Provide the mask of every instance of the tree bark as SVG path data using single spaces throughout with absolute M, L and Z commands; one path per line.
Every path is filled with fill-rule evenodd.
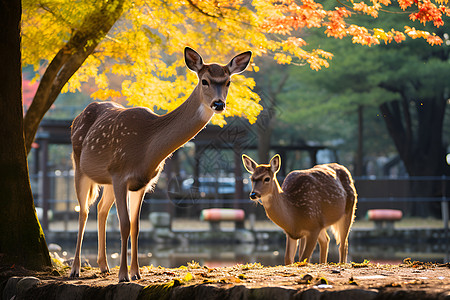
M 29 153 L 40 123 L 45 114 L 53 104 L 64 86 L 72 76 L 81 66 L 89 55 L 91 55 L 98 44 L 105 36 L 122 14 L 124 0 L 112 0 L 110 1 L 105 1 L 103 7 L 99 10 L 86 17 L 82 25 L 77 29 L 64 47 L 58 52 L 45 71 L 33 100 L 24 118 L 24 130 L 27 153 Z
M 28 174 L 27 158 L 24 141 L 23 126 L 22 84 L 21 71 L 21 52 L 20 48 L 21 36 L 20 26 L 21 18 L 21 0 L 0 0 L 0 39 L 1 43 L 0 52 L 0 108 L 0 171 L 0 266 L 10 266 L 19 265 L 29 269 L 41 269 L 52 266 L 44 235 L 38 220 L 35 210 Z
M 385 103 L 380 106 L 380 110 L 384 118 L 388 131 L 394 142 L 401 158 L 410 176 L 433 176 L 450 175 L 450 167 L 445 163 L 446 149 L 442 138 L 446 100 L 444 96 L 439 95 L 437 99 L 427 99 L 416 103 L 415 108 L 418 117 L 418 121 L 416 125 L 409 119 L 411 106 L 405 105 L 401 106 L 399 101 Z M 403 102 L 409 103 L 409 99 L 403 99 Z
M 365 172 L 364 171 L 364 109 L 363 105 L 358 105 L 358 143 L 356 159 L 355 170 L 355 176 L 363 176 Z

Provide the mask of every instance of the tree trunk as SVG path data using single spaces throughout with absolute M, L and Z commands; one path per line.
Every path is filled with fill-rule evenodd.
M 365 174 L 364 169 L 364 115 L 364 110 L 363 105 L 358 105 L 358 143 L 356 159 L 355 168 L 355 176 L 362 176 Z
M 416 107 L 418 118 L 417 126 L 408 121 L 410 117 L 409 105 L 396 101 L 385 103 L 380 106 L 380 110 L 384 118 L 388 131 L 394 142 L 401 158 L 410 176 L 433 176 L 450 175 L 450 166 L 445 163 L 446 148 L 442 139 L 444 116 L 446 108 L 446 102 L 445 97 L 438 99 L 429 99 L 416 103 Z M 403 103 L 409 103 L 409 99 L 403 99 Z
M 270 158 L 269 153 L 271 146 L 271 137 L 275 125 L 277 112 L 276 110 L 278 102 L 277 98 L 285 85 L 287 80 L 289 77 L 289 73 L 285 72 L 282 77 L 277 80 L 275 80 L 269 76 L 269 70 L 262 70 L 257 77 L 255 90 L 261 97 L 261 104 L 264 108 L 258 117 L 257 123 L 258 149 L 258 158 L 260 163 L 268 163 Z M 269 62 L 268 66 L 273 66 Z
M 52 266 L 43 232 L 36 214 L 28 175 L 27 156 L 25 148 L 23 130 L 23 118 L 21 65 L 20 38 L 21 0 L 0 0 L 0 40 L 2 44 L 0 48 L 0 104 L 1 117 L 0 122 L 0 208 L 0 266 L 10 266 L 18 265 L 31 269 L 41 269 Z
M 105 36 L 122 14 L 124 0 L 112 0 L 110 1 L 105 1 L 103 7 L 99 10 L 86 17 L 83 23 L 73 34 L 65 46 L 58 52 L 49 65 L 41 79 L 38 89 L 26 114 L 24 120 L 24 130 L 27 153 L 29 153 L 40 123 L 45 114 L 53 104 L 64 86 L 72 76 L 81 66 L 89 55 L 91 55 L 98 44 Z
M 401 158 L 410 176 L 435 176 L 450 175 L 450 167 L 446 162 L 446 149 L 442 137 L 445 111 L 447 100 L 443 95 L 434 99 L 426 99 L 422 101 L 416 101 L 413 108 L 410 99 L 403 97 L 402 102 L 396 101 L 382 104 L 380 108 L 389 132 L 395 144 Z M 412 197 L 442 197 L 442 187 L 440 182 L 436 181 L 413 180 L 409 183 L 411 184 L 410 191 Z M 436 202 L 418 202 L 411 205 L 410 211 L 411 215 L 426 217 L 433 215 L 440 218 L 441 209 L 440 204 Z M 417 122 L 411 122 L 411 114 L 410 109 L 415 109 L 417 116 Z

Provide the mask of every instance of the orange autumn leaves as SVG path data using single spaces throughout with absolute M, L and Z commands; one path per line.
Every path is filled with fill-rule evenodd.
M 394 13 L 394 5 L 409 13 L 411 21 L 418 21 L 424 25 L 431 21 L 436 28 L 444 24 L 443 17 L 450 17 L 450 11 L 447 0 L 400 0 L 393 3 L 389 0 L 353 1 L 336 1 L 337 5 L 332 9 L 324 9 L 323 5 L 315 1 L 309 0 L 299 2 L 292 0 L 284 0 L 280 1 L 271 1 L 273 11 L 262 25 L 263 29 L 270 33 L 276 33 L 280 35 L 291 35 L 296 30 L 303 28 L 323 28 L 327 36 L 341 39 L 345 37 L 351 37 L 354 43 L 371 46 L 382 43 L 401 42 L 408 37 L 415 39 L 422 38 L 432 45 L 439 45 L 443 42 L 441 38 L 433 33 L 406 26 L 400 31 L 400 28 L 387 30 L 380 28 L 368 28 L 350 23 L 349 18 L 356 14 L 363 14 L 377 19 L 380 12 L 387 13 Z M 311 68 L 317 70 L 323 66 L 328 67 L 326 59 L 332 56 L 324 51 L 313 50 L 308 53 L 301 53 L 303 58 L 310 63 Z M 289 55 L 279 55 L 275 57 L 280 63 L 290 63 Z M 291 42 L 298 44 L 298 41 L 287 38 L 284 42 L 284 47 Z

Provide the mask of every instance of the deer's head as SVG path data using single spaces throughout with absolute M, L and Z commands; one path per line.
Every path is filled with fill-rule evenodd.
M 281 159 L 279 154 L 276 154 L 271 160 L 269 164 L 262 164 L 258 165 L 254 160 L 247 155 L 243 154 L 242 156 L 243 164 L 246 170 L 251 174 L 252 190 L 249 196 L 251 200 L 257 201 L 265 196 L 271 194 L 273 190 L 273 186 L 278 184 L 276 177 L 276 173 L 279 171 L 281 163 Z
M 204 103 L 216 113 L 220 113 L 225 110 L 226 104 L 226 99 L 230 82 L 231 75 L 243 72 L 247 67 L 250 61 L 252 53 L 248 51 L 235 56 L 228 64 L 224 66 L 217 64 L 204 64 L 201 56 L 194 50 L 186 46 L 185 51 L 185 61 L 188 68 L 196 73 L 199 79 L 197 87 L 200 93 L 200 97 Z

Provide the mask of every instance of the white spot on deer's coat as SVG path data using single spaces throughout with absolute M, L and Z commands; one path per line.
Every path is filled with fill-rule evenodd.
M 82 141 L 83 137 L 84 136 L 80 136 L 79 139 L 79 141 Z
M 204 105 L 200 105 L 197 110 L 197 114 L 200 119 L 203 120 L 207 120 L 211 119 L 212 115 L 208 114 L 208 112 L 205 108 Z
M 89 147 L 92 149 L 90 150 L 94 150 L 95 147 L 93 146 Z

